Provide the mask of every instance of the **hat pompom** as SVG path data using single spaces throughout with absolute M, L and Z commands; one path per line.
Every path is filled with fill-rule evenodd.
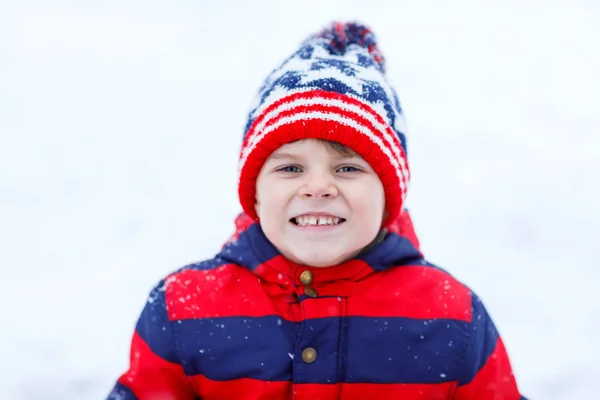
M 347 23 L 336 21 L 329 27 L 316 34 L 315 37 L 328 39 L 330 42 L 328 49 L 331 54 L 340 55 L 344 55 L 348 47 L 353 44 L 358 45 L 368 50 L 368 51 L 373 58 L 381 72 L 385 74 L 385 60 L 382 53 L 378 48 L 376 38 L 373 32 L 367 27 L 361 24 L 354 22 L 347 22 Z

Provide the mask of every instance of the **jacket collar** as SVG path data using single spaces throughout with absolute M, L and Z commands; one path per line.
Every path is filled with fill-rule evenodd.
M 323 285 L 347 282 L 357 282 L 376 272 L 383 271 L 396 266 L 418 263 L 424 258 L 419 250 L 419 244 L 408 212 L 404 211 L 397 220 L 388 225 L 375 242 L 355 258 L 335 266 L 323 268 L 319 268 L 296 264 L 284 258 L 265 236 L 259 223 L 244 214 L 240 214 L 236 219 L 236 232 L 224 246 L 218 256 L 228 262 L 243 266 L 257 275 L 263 280 L 284 285 L 301 285 L 300 274 L 305 271 L 310 271 L 315 285 Z

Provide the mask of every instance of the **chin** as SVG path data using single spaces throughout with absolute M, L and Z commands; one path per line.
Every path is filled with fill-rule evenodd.
M 300 251 L 293 255 L 298 260 L 300 264 L 306 265 L 314 267 L 327 267 L 337 265 L 341 263 L 350 257 L 342 254 L 326 254 L 323 252 L 308 254 L 304 251 Z
M 323 259 L 316 260 L 312 260 L 308 259 L 310 260 L 301 260 L 301 265 L 306 265 L 311 267 L 322 268 L 333 266 L 338 264 L 341 263 L 335 260 L 321 260 Z

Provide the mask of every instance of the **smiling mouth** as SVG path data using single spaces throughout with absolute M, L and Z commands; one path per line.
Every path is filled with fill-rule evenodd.
M 325 216 L 303 215 L 290 219 L 290 222 L 297 226 L 303 227 L 314 226 L 333 226 L 341 224 L 346 221 L 344 218 L 342 218 L 331 216 Z

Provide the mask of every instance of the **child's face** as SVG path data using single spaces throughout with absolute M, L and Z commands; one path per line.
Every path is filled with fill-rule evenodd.
M 261 170 L 256 183 L 257 197 L 256 211 L 259 217 L 261 226 L 266 236 L 285 257 L 296 263 L 320 267 L 336 265 L 355 256 L 374 239 L 381 227 L 385 203 L 384 189 L 380 180 L 369 164 L 358 155 L 343 156 L 333 150 L 326 143 L 311 139 L 306 139 L 284 145 L 272 154 Z

